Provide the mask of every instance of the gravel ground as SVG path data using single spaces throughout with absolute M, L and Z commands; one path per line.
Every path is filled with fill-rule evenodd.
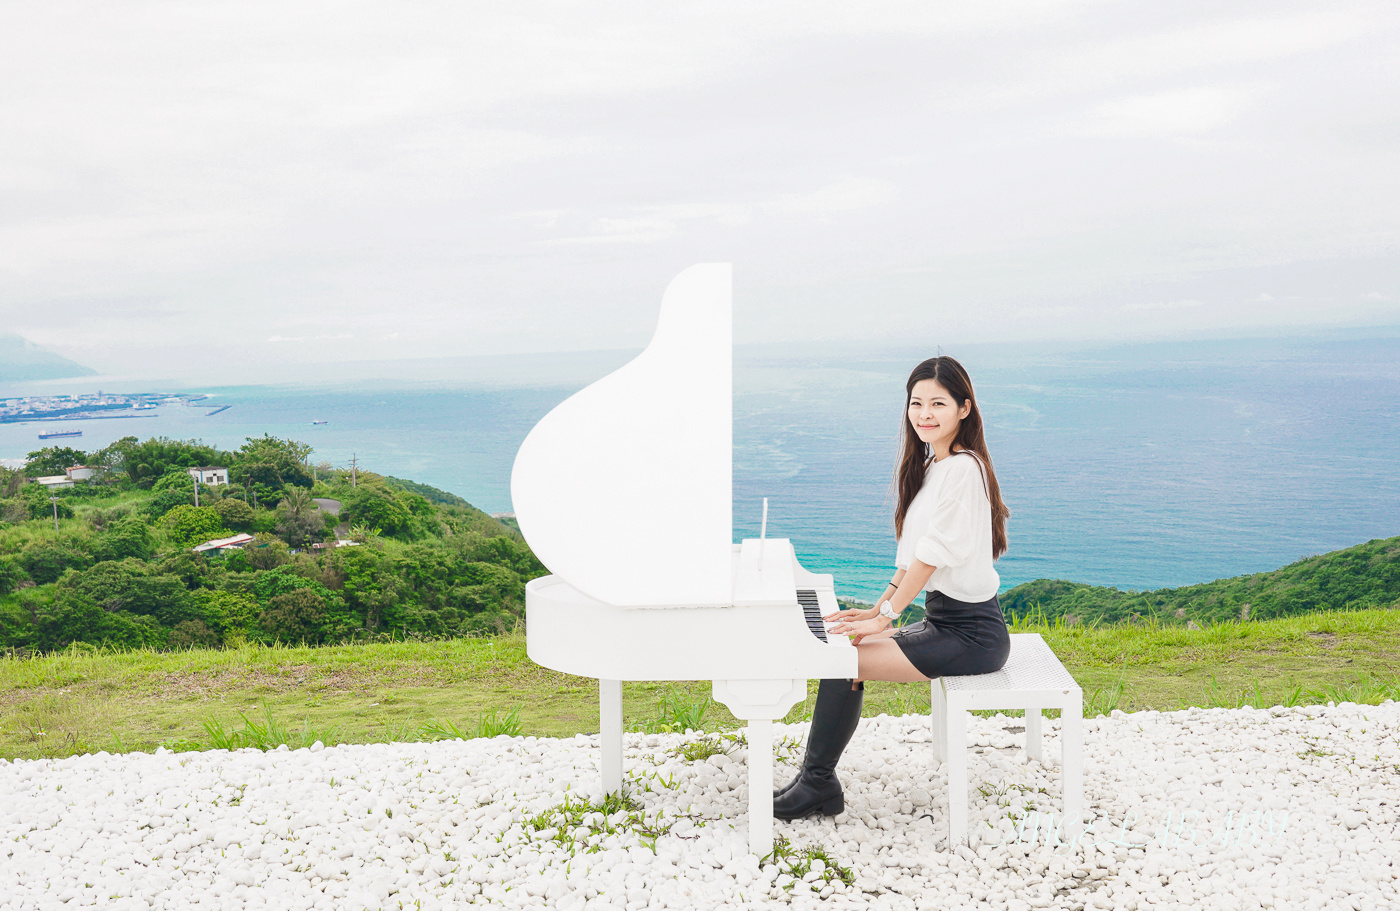
M 0 762 L 0 909 L 104 906 L 111 908 L 437 909 L 467 904 L 574 909 L 771 907 L 990 908 L 1396 908 L 1400 783 L 1400 703 L 1380 705 L 1132 713 L 1085 721 L 1087 832 L 1058 829 L 1058 722 L 1047 722 L 1046 765 L 1025 759 L 1017 717 L 973 718 L 971 846 L 947 851 L 943 777 L 932 761 L 926 715 L 865 719 L 841 766 L 848 810 L 839 817 L 778 824 L 793 853 L 762 865 L 745 853 L 743 744 L 709 738 L 731 752 L 697 758 L 698 735 L 627 735 L 628 778 L 640 809 L 599 807 L 596 738 L 522 738 L 259 751 L 94 755 L 55 760 Z M 800 741 L 806 725 L 778 726 L 777 733 Z

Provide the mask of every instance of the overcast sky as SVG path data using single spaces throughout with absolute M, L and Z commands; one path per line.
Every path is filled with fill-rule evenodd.
M 695 261 L 735 262 L 737 341 L 851 340 L 925 343 L 1189 337 L 1400 324 L 1400 7 L 1392 3 L 1183 2 L 703 3 L 677 13 L 674 4 L 526 2 L 262 3 L 0 3 L 0 332 L 14 332 L 109 374 L 161 370 L 207 381 L 255 381 L 267 364 L 636 347 L 648 340 L 666 281 Z

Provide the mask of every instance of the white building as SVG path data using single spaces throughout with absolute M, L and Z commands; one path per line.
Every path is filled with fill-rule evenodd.
M 32 479 L 46 488 L 52 489 L 61 488 L 70 488 L 74 486 L 73 480 L 66 475 L 57 475 L 53 476 L 42 476 Z
M 255 539 L 253 535 L 244 533 L 227 538 L 210 540 L 194 547 L 193 551 L 198 553 L 236 549 L 241 548 Z
M 193 467 L 186 470 L 190 475 L 206 486 L 219 486 L 228 484 L 228 469 L 224 467 Z
M 73 481 L 86 481 L 93 477 L 95 473 L 95 469 L 81 465 L 70 466 L 66 470 L 66 476 Z

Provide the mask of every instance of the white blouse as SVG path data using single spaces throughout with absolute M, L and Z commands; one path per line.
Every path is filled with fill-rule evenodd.
M 956 600 L 975 603 L 986 601 L 998 592 L 1000 581 L 993 564 L 991 509 L 981 461 L 975 454 L 964 450 L 929 465 L 923 484 L 906 513 L 903 533 L 897 543 L 896 566 L 906 570 L 914 558 L 936 567 L 925 588 L 929 591 L 937 590 Z

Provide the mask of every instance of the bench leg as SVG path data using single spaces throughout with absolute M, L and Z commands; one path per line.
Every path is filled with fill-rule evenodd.
M 1062 777 L 1063 806 L 1064 816 L 1069 825 L 1076 825 L 1083 808 L 1083 769 L 1082 692 L 1074 691 L 1061 711 Z
M 946 762 L 948 783 L 949 850 L 967 842 L 968 818 L 968 776 L 967 743 L 968 712 L 960 707 L 946 707 L 947 716 L 946 733 Z
M 931 712 L 932 748 L 934 761 L 941 764 L 946 760 L 947 752 L 946 746 L 947 728 L 946 724 L 947 718 L 946 694 L 942 685 L 942 678 L 936 678 L 931 681 Z
M 1027 708 L 1024 720 L 1026 743 L 1025 747 L 1028 758 L 1037 761 L 1042 761 L 1042 744 L 1043 740 L 1042 721 L 1042 714 L 1040 708 Z
M 601 767 L 604 794 L 621 792 L 623 775 L 623 738 L 621 681 L 615 680 L 605 680 L 599 679 Z

